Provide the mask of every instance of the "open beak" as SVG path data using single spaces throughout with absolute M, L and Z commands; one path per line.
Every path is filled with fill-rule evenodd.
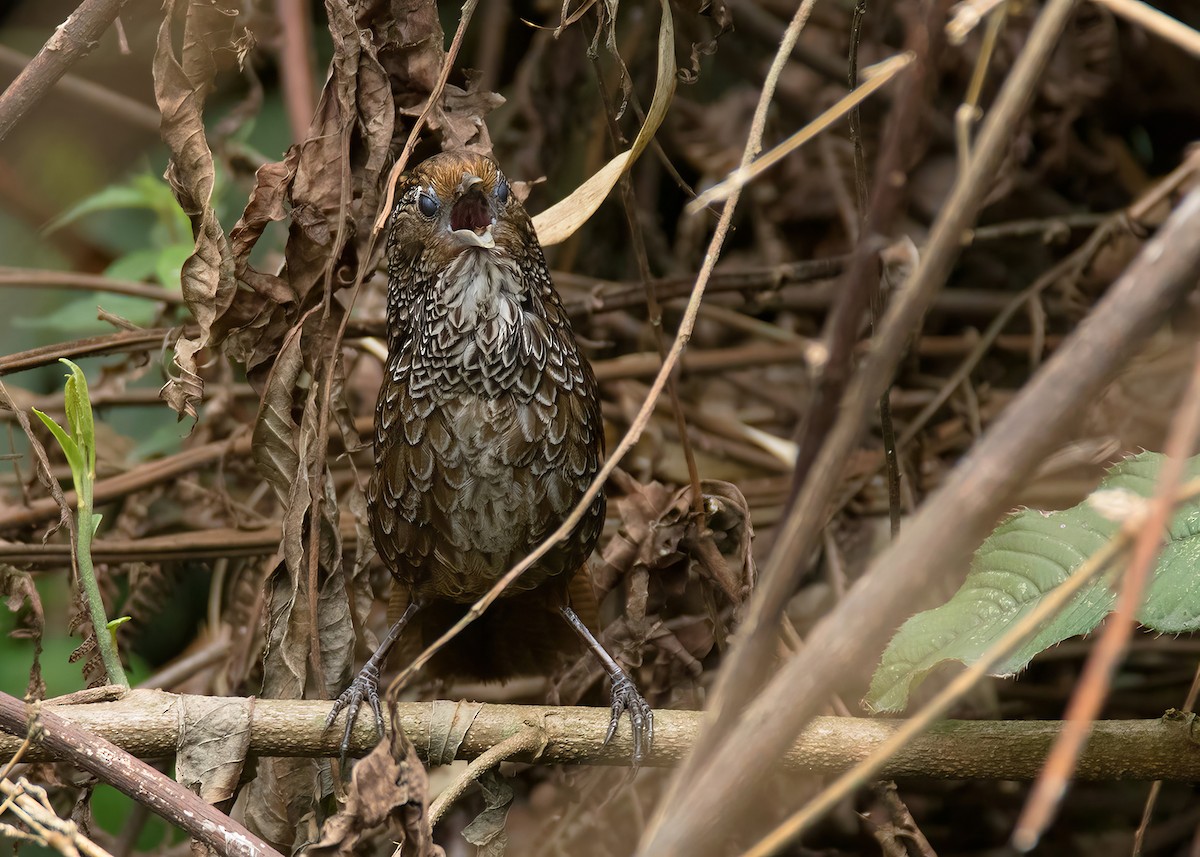
M 464 175 L 457 188 L 456 201 L 451 211 L 449 227 L 452 235 L 466 245 L 490 249 L 496 247 L 492 231 L 494 219 L 489 201 L 476 186 L 483 182 L 481 178 L 469 173 Z
M 463 243 L 469 246 L 475 246 L 487 249 L 495 249 L 495 242 L 492 233 L 492 228 L 490 224 L 480 233 L 470 229 L 460 229 L 452 231 L 452 235 Z

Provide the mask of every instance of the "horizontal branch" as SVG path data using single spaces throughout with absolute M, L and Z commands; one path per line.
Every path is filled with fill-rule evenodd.
M 168 336 L 173 332 L 172 328 L 127 330 L 89 337 L 73 341 L 56 343 L 6 355 L 0 357 L 0 376 L 50 365 L 62 358 L 76 359 L 118 353 L 130 353 L 143 352 L 166 347 Z
M 44 288 L 116 294 L 143 298 L 173 305 L 184 305 L 182 291 L 172 291 L 160 286 L 135 281 L 115 279 L 101 275 L 62 271 L 0 266 L 0 287 Z M 0 61 L 4 58 L 6 49 L 0 45 Z M 157 111 L 153 111 L 155 118 L 155 129 L 157 132 Z
M 247 435 L 237 440 L 222 440 L 191 448 L 167 457 L 138 465 L 123 473 L 97 481 L 94 488 L 94 503 L 98 506 L 133 492 L 215 463 L 227 455 L 247 455 L 250 451 L 251 438 Z M 44 497 L 33 501 L 23 508 L 14 508 L 0 515 L 0 531 L 23 527 L 53 520 L 59 515 L 59 509 L 54 497 Z M 69 506 L 74 507 L 76 500 L 74 491 L 64 492 Z
M 257 556 L 273 552 L 278 548 L 282 533 L 279 525 L 252 530 L 240 530 L 232 528 L 218 528 L 186 531 L 169 535 L 130 539 L 112 538 L 97 539 L 91 544 L 94 561 L 104 563 L 153 562 Z M 0 562 L 48 565 L 70 565 L 71 545 L 67 542 L 0 542 Z M 342 524 L 341 533 L 344 546 L 352 547 L 358 542 L 354 522 L 350 520 Z
M 607 708 L 498 705 L 439 701 L 399 704 L 402 726 L 423 758 L 428 758 L 432 734 L 443 749 L 446 735 L 463 734 L 453 757 L 471 760 L 533 723 L 543 727 L 548 738 L 546 749 L 536 761 L 549 764 L 628 765 L 632 749 L 628 722 L 624 720 L 610 745 L 602 743 L 610 713 Z M 1056 721 L 946 721 L 908 745 L 881 773 L 884 778 L 917 777 L 964 779 L 1031 779 L 1037 773 L 1061 724 Z M 1192 736 L 1193 715 L 1170 713 L 1159 720 L 1098 721 L 1076 773 L 1082 780 L 1200 780 L 1200 750 Z M 174 756 L 188 700 L 206 699 L 152 691 L 138 691 L 117 702 L 46 706 L 66 720 L 145 759 Z M 343 726 L 323 729 L 329 702 L 228 698 L 229 706 L 247 708 L 250 734 L 249 753 L 256 756 L 337 756 Z M 785 768 L 822 774 L 840 772 L 866 756 L 897 729 L 902 721 L 860 718 L 818 717 L 782 758 Z M 664 710 L 656 711 L 654 745 L 643 764 L 661 767 L 676 765 L 691 749 L 703 718 L 702 712 Z M 375 744 L 372 717 L 360 717 L 352 734 L 350 753 L 361 756 Z M 0 737 L 0 758 L 13 754 L 21 742 L 19 738 Z

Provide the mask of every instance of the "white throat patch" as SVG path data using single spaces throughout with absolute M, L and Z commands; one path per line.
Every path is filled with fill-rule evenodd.
M 510 260 L 488 251 L 468 249 L 457 256 L 444 275 L 441 300 L 447 311 L 447 318 L 451 326 L 465 334 L 474 333 L 479 346 L 486 351 L 490 351 L 515 332 L 521 316 L 520 297 L 521 282 L 517 266 Z

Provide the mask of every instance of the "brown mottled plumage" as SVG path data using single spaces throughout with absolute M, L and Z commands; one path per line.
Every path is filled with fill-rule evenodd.
M 591 367 L 580 353 L 527 213 L 492 160 L 481 155 L 446 153 L 426 160 L 401 178 L 388 228 L 388 359 L 376 413 L 375 468 L 367 492 L 375 547 L 409 598 L 409 608 L 332 713 L 349 704 L 352 717 L 364 695 L 378 711 L 374 685 L 382 655 L 414 616 L 422 646 L 440 635 L 503 575 L 559 526 L 600 469 L 604 442 L 597 386 Z M 614 684 L 612 735 L 621 711 L 629 709 L 634 726 L 636 762 L 653 729 L 650 710 L 631 682 L 570 609 L 567 588 L 597 543 L 606 505 L 599 493 L 573 533 L 559 542 L 430 663 L 440 674 L 488 679 L 548 671 L 583 638 L 603 662 Z

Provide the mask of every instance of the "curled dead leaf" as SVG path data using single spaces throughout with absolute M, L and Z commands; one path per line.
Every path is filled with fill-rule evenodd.
M 159 33 L 153 64 L 155 96 L 161 114 L 160 133 L 171 154 L 165 177 L 192 226 L 195 249 L 183 264 L 181 284 L 183 296 L 200 329 L 197 337 L 177 343 L 175 362 L 180 377 L 170 379 L 159 394 L 179 414 L 194 417 L 202 392 L 202 383 L 195 370 L 194 354 L 209 343 L 214 323 L 232 303 L 236 290 L 232 252 L 211 203 L 216 171 L 205 133 L 203 109 L 218 69 L 216 55 L 234 42 L 238 11 L 233 5 L 222 2 L 186 5 L 181 48 L 177 56 L 172 32 L 178 6 L 175 0 L 168 0 Z
M 309 857 L 350 857 L 369 835 L 387 825 L 399 844 L 398 854 L 404 857 L 445 857 L 442 848 L 433 843 L 428 811 L 428 778 L 412 743 L 404 733 L 393 708 L 388 739 L 379 743 L 373 751 L 355 765 L 345 804 L 339 812 L 325 823 L 319 841 L 307 850 Z

